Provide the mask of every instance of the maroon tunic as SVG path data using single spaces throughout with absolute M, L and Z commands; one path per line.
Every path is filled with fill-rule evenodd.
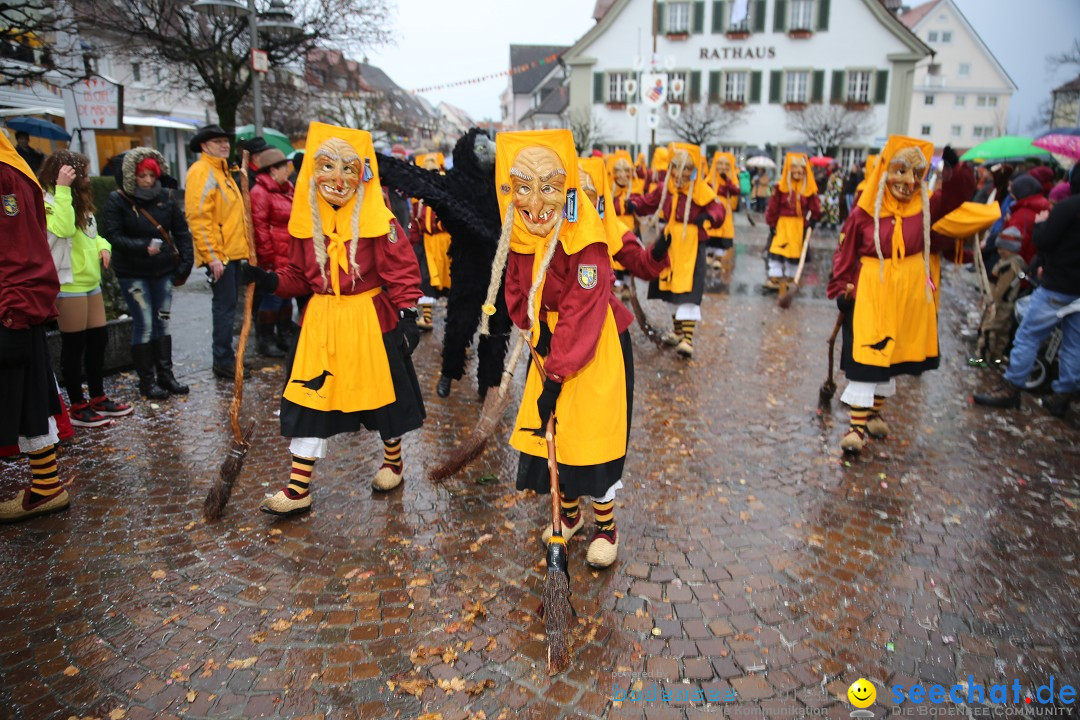
M 796 217 L 800 216 L 796 210 L 796 197 L 794 192 L 785 193 L 780 191 L 778 186 L 771 195 L 765 211 L 765 221 L 768 226 L 775 228 L 780 216 Z M 808 197 L 802 197 L 799 201 L 803 220 L 809 210 L 812 222 L 816 222 L 821 216 L 820 198 L 817 193 Z
M 712 228 L 718 228 L 723 224 L 727 211 L 723 203 L 714 200 L 704 206 L 692 204 L 689 217 L 689 224 L 695 224 L 702 215 L 707 215 Z M 639 216 L 652 215 L 659 207 L 663 188 L 661 186 L 644 195 L 632 195 L 631 200 L 635 209 L 635 213 Z M 688 197 L 685 193 L 679 192 L 678 201 L 672 214 L 672 194 L 668 193 L 664 200 L 664 206 L 661 212 L 661 217 L 668 222 L 682 222 Z M 699 243 L 708 240 L 707 232 L 699 226 Z
M 383 333 L 393 330 L 399 321 L 398 310 L 414 306 L 420 297 L 420 275 L 416 257 L 404 231 L 396 221 L 392 221 L 393 233 L 376 238 L 361 238 L 356 255 L 356 266 L 352 278 L 338 267 L 341 295 L 359 294 L 380 286 L 385 290 L 373 299 Z M 329 283 L 323 280 L 322 271 L 315 262 L 314 247 L 311 238 L 293 238 L 289 264 L 277 271 L 279 282 L 275 295 L 288 298 L 317 293 L 331 292 Z M 346 251 L 351 252 L 352 240 L 346 243 Z
M 56 269 L 49 248 L 42 191 L 38 186 L 17 169 L 5 163 L 0 163 L 0 195 L 4 202 L 2 242 L 0 242 L 0 323 L 11 330 L 23 330 L 57 317 L 55 302 L 60 286 Z

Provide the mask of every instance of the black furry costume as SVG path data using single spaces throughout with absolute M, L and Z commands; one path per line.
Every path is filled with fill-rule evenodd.
M 494 180 L 494 148 L 486 132 L 473 127 L 456 144 L 452 154 L 454 166 L 443 175 L 393 158 L 379 158 L 380 177 L 385 185 L 401 190 L 410 197 L 421 199 L 434 210 L 451 237 L 449 249 L 451 286 L 449 291 L 439 395 L 449 394 L 450 380 L 460 380 L 464 373 L 466 352 L 478 327 L 501 230 L 501 224 Z M 490 336 L 482 336 L 478 345 L 478 389 L 482 398 L 488 389 L 500 383 L 511 325 L 501 288 L 496 301 L 497 312 L 489 322 Z M 477 136 L 483 136 L 482 147 L 477 144 Z

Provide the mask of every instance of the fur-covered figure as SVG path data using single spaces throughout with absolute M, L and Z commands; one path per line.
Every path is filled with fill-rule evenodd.
M 449 395 L 452 381 L 461 379 L 464 373 L 466 352 L 477 329 L 501 228 L 494 178 L 494 144 L 483 130 L 473 128 L 457 142 L 453 151 L 453 166 L 443 175 L 391 158 L 380 158 L 380 171 L 385 183 L 423 201 L 437 213 L 442 225 L 450 234 L 451 285 L 448 300 L 441 373 L 437 392 L 442 398 Z M 481 337 L 478 346 L 478 391 L 483 398 L 488 388 L 499 384 L 510 330 L 510 322 L 502 292 L 498 293 L 497 314 L 490 319 L 491 335 Z

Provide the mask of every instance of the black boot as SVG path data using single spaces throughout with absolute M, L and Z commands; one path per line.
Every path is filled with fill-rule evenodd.
M 257 343 L 257 351 L 260 356 L 271 358 L 282 358 L 286 355 L 277 345 L 274 337 L 276 326 L 276 313 L 260 311 L 258 315 L 258 320 L 256 325 Z
M 289 315 L 279 314 L 275 322 L 276 333 L 276 337 L 275 341 L 278 348 L 287 355 L 290 350 L 294 335 L 294 326 L 290 311 Z
M 984 406 L 1002 408 L 1019 408 L 1021 401 L 1020 388 L 1005 380 L 1001 379 L 997 388 L 990 392 L 976 394 L 972 397 L 975 403 Z
M 1056 393 L 1056 392 L 1042 399 L 1042 405 L 1046 408 L 1049 413 L 1055 417 L 1062 418 L 1066 415 L 1070 403 L 1075 397 L 1075 393 Z
M 448 398 L 451 392 L 452 379 L 446 376 L 441 376 L 437 385 L 437 395 L 442 398 Z
M 162 399 L 168 397 L 168 392 L 160 387 L 155 381 L 154 372 L 154 349 L 150 343 L 132 345 L 131 351 L 136 371 L 139 378 L 139 389 L 141 394 L 150 399 Z
M 178 382 L 173 373 L 172 352 L 172 341 L 171 336 L 163 336 L 153 341 L 157 372 L 157 381 L 159 386 L 165 389 L 168 393 L 176 395 L 186 395 L 189 391 L 189 387 Z

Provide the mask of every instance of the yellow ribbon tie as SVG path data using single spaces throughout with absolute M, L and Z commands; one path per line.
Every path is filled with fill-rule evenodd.
M 327 250 L 329 260 L 328 267 L 333 291 L 336 296 L 340 296 L 340 275 L 338 271 L 339 268 L 348 274 L 350 271 L 348 254 L 346 248 L 346 241 L 335 235 L 329 238 Z

